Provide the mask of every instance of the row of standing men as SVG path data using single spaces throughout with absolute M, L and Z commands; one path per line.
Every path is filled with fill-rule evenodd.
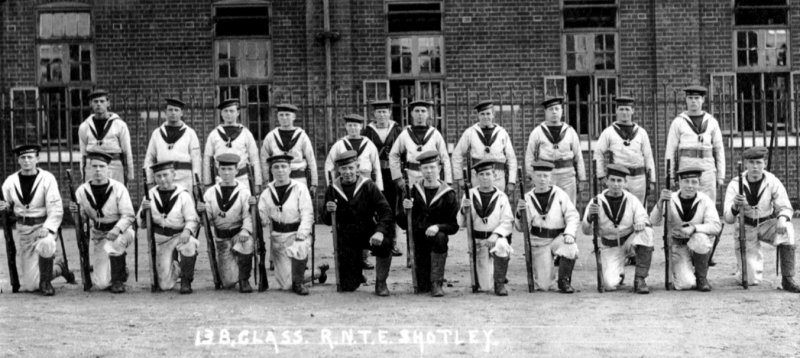
M 427 123 L 432 102 L 416 101 L 409 104 L 413 124 L 403 129 L 391 119 L 391 101 L 373 102 L 375 121 L 362 130 L 365 119 L 358 115 L 344 115 L 347 136 L 333 145 L 324 166 L 330 177 L 322 218 L 330 224 L 331 212 L 339 214 L 339 286 L 352 291 L 363 282 L 361 253 L 371 249 L 376 257 L 376 294 L 388 295 L 386 283 L 396 236 L 394 221 L 404 228 L 404 221 L 393 217 L 399 206 L 412 211 L 415 275 L 421 291 L 441 295 L 448 236 L 454 234 L 467 215 L 474 219 L 477 281 L 481 288 L 494 284 L 496 294 L 504 295 L 513 219 L 519 228 L 525 226 L 520 213 L 525 209 L 532 248 L 531 258 L 537 289 L 548 290 L 555 281 L 562 292 L 571 292 L 571 273 L 577 254 L 575 239 L 580 217 L 574 208 L 578 186 L 588 186 L 577 132 L 562 121 L 563 97 L 542 101 L 546 121 L 533 129 L 526 149 L 525 171 L 533 186 L 513 215 L 509 198 L 517 183 L 516 157 L 507 132 L 493 122 L 494 104 L 486 100 L 475 107 L 479 122 L 466 130 L 453 151 L 452 166 L 441 134 Z M 141 207 L 150 209 L 160 255 L 157 262 L 161 288 L 169 289 L 180 279 L 182 292 L 190 292 L 197 249 L 198 211 L 209 213 L 223 285 L 249 292 L 248 280 L 254 248 L 252 219 L 246 208 L 258 201 L 259 213 L 280 287 L 306 294 L 304 271 L 309 252 L 314 216 L 313 199 L 317 185 L 316 161 L 309 137 L 293 124 L 298 108 L 290 104 L 277 105 L 279 127 L 267 134 L 259 154 L 251 133 L 238 122 L 239 104 L 234 98 L 219 104 L 223 124 L 209 134 L 202 162 L 198 137 L 181 119 L 184 102 L 167 98 L 165 123 L 153 132 L 145 158 L 145 181 L 155 184 Z M 652 229 L 659 204 L 649 219 L 642 204 L 656 177 L 647 131 L 633 123 L 634 100 L 617 96 L 617 121 L 602 132 L 593 153 L 598 177 L 609 187 L 588 206 L 582 230 L 591 233 L 592 219 L 597 214 L 604 271 L 603 286 L 613 289 L 622 283 L 625 256 L 636 256 L 635 292 L 648 293 L 645 282 L 653 248 Z M 672 201 L 669 226 L 671 237 L 674 288 L 711 289 L 705 279 L 709 253 L 721 231 L 715 207 L 716 188 L 724 182 L 725 158 L 718 124 L 712 115 L 702 110 L 705 88 L 694 86 L 685 89 L 687 109 L 671 123 L 665 156 L 673 161 L 682 189 L 676 193 L 661 192 L 662 201 Z M 78 204 L 71 208 L 92 221 L 93 261 L 92 281 L 101 288 L 110 286 L 113 292 L 124 292 L 126 248 L 133 242 L 133 209 L 124 183 L 134 178 L 128 128 L 118 115 L 109 112 L 109 94 L 98 90 L 90 95 L 93 114 L 80 126 L 79 136 L 86 182 L 76 190 Z M 16 151 L 22 169 L 4 182 L 1 209 L 13 208 L 22 247 L 23 288 L 53 294 L 49 279 L 60 274 L 71 276 L 61 265 L 53 265 L 55 238 L 62 217 L 56 179 L 36 166 L 38 146 L 19 146 Z M 757 194 L 734 193 L 724 201 L 725 213 L 744 214 L 749 219 L 747 264 L 750 282 L 759 283 L 763 270 L 760 241 L 779 246 L 785 290 L 794 291 L 794 235 L 790 225 L 791 205 L 780 181 L 748 159 L 747 183 Z M 451 182 L 463 183 L 469 161 L 475 187 L 458 203 Z M 195 204 L 189 190 L 201 170 L 206 187 L 203 204 Z M 247 186 L 248 166 L 253 166 L 254 188 L 257 200 Z M 552 265 L 554 256 L 560 261 L 557 279 Z M 273 177 L 262 193 L 261 181 Z

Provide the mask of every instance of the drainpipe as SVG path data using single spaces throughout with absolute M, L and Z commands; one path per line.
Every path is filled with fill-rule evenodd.
M 317 34 L 316 39 L 324 41 L 325 53 L 325 85 L 326 97 L 325 102 L 326 108 L 325 115 L 328 137 L 328 143 L 333 143 L 334 139 L 333 112 L 333 99 L 332 76 L 332 42 L 340 38 L 340 33 L 331 31 L 330 20 L 330 0 L 323 0 L 323 32 Z

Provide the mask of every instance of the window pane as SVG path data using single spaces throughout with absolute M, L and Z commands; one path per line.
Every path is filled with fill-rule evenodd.
M 76 13 L 66 13 L 64 21 L 65 29 L 65 36 L 70 37 L 76 37 L 78 33 L 78 25 L 79 15 Z
M 92 80 L 91 75 L 91 65 L 89 64 L 84 64 L 82 65 L 81 66 L 81 80 L 84 81 L 90 81 Z
M 44 13 L 40 15 L 39 32 L 39 37 L 43 39 L 47 39 L 52 37 L 54 16 L 50 13 Z
M 55 38 L 59 38 L 65 35 L 65 13 L 55 13 L 53 19 L 53 23 L 52 36 Z
M 400 74 L 411 73 L 412 42 L 412 38 L 399 38 L 397 39 L 392 39 L 391 42 L 390 48 L 392 67 L 392 74 Z
M 79 16 L 77 26 L 77 35 L 83 37 L 89 37 L 91 34 L 91 28 L 90 13 L 80 13 Z
M 62 74 L 64 70 L 63 65 L 66 61 L 65 56 L 68 54 L 64 54 L 67 50 L 64 45 L 46 45 L 39 45 L 39 56 L 40 60 L 39 79 L 41 83 L 59 83 L 63 81 L 63 76 Z

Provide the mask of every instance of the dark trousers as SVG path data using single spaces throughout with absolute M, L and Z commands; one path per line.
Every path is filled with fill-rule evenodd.
M 373 246 L 369 244 L 369 239 L 372 235 L 360 237 L 356 240 L 352 240 L 353 236 L 344 236 L 347 234 L 339 232 L 339 238 L 342 242 L 339 246 L 339 258 L 341 282 L 341 286 L 344 291 L 354 291 L 365 281 L 362 273 L 363 267 L 362 250 L 370 250 L 375 257 L 390 257 L 393 244 L 393 239 L 385 237 L 380 246 Z
M 446 254 L 448 250 L 449 236 L 440 232 L 433 237 L 429 237 L 425 235 L 425 230 L 418 229 L 414 231 L 415 257 L 417 284 L 420 292 L 429 292 L 431 289 L 431 253 Z

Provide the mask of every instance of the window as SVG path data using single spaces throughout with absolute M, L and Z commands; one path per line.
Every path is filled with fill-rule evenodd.
M 616 0 L 563 0 L 563 29 L 609 28 L 617 28 L 617 7 Z
M 736 26 L 763 25 L 788 25 L 788 6 L 786 0 L 735 0 L 734 21 Z
M 240 120 L 253 134 L 257 141 L 262 139 L 270 129 L 269 114 L 270 82 L 272 78 L 272 46 L 270 25 L 271 21 L 271 10 L 268 2 L 256 0 L 244 1 L 225 1 L 215 4 L 213 8 L 214 18 L 214 71 L 217 84 L 218 101 L 230 98 L 238 98 L 240 102 Z
M 364 106 L 363 112 L 363 116 L 369 120 L 372 116 L 372 109 L 370 105 L 373 101 L 391 99 L 389 92 L 389 81 L 381 80 L 365 80 L 363 83 L 363 98 L 362 98 Z
M 442 98 L 442 85 L 441 81 L 435 80 L 394 80 L 390 82 L 390 91 L 391 97 L 395 105 L 392 112 L 393 119 L 402 125 L 406 125 L 410 124 L 411 117 L 408 111 L 407 105 L 417 99 L 423 99 L 433 101 L 436 105 L 434 109 L 435 113 L 431 114 L 431 125 L 437 126 L 441 132 L 441 121 L 443 110 L 440 105 Z
M 557 76 L 545 77 L 545 97 L 566 96 L 567 102 L 565 109 L 565 121 L 574 127 L 580 135 L 588 135 L 593 139 L 598 137 L 601 129 L 615 121 L 615 110 L 613 99 L 617 93 L 618 47 L 618 35 L 617 24 L 618 5 L 616 0 L 563 0 L 562 69 L 565 76 Z
M 406 77 L 440 75 L 444 73 L 442 23 L 442 2 L 434 2 L 408 3 L 387 3 L 387 31 L 389 35 L 387 42 L 387 64 L 389 76 L 396 77 Z
M 38 94 L 34 113 L 39 119 L 35 126 L 41 138 L 42 143 L 52 150 L 78 150 L 77 130 L 80 124 L 91 112 L 88 102 L 87 96 L 95 84 L 95 56 L 93 40 L 93 19 L 90 6 L 82 3 L 55 3 L 38 7 L 37 16 L 36 50 Z M 71 143 L 73 148 L 68 148 Z
M 617 67 L 616 48 L 616 33 L 578 33 L 564 35 L 565 45 L 564 55 L 565 63 L 565 70 L 568 72 L 578 72 L 589 73 L 597 71 L 615 71 Z
M 740 30 L 736 32 L 736 64 L 739 69 L 750 69 L 763 70 L 787 68 L 789 64 L 787 60 L 788 54 L 788 30 L 784 29 L 755 29 L 751 30 Z
M 790 102 L 793 92 L 790 70 L 790 33 L 788 25 L 788 6 L 786 0 L 736 0 L 734 6 L 733 50 L 735 69 L 734 103 L 726 104 L 735 106 L 736 121 L 732 124 L 737 130 L 755 133 L 770 133 L 773 126 L 782 131 L 789 123 L 793 122 Z

